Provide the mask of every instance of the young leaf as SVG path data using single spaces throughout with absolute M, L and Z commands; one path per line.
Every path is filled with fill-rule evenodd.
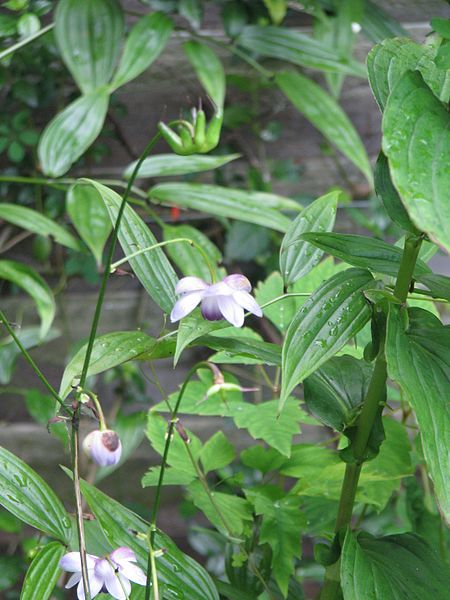
M 215 470 L 223 468 L 232 462 L 236 456 L 236 451 L 233 445 L 229 441 L 222 431 L 218 431 L 204 444 L 200 454 L 200 458 L 205 473 Z
M 65 552 L 65 547 L 57 541 L 48 543 L 39 550 L 35 556 L 26 574 L 21 593 L 20 600 L 33 600 L 37 598 L 40 600 L 48 600 L 52 594 L 54 588 L 61 574 L 61 570 L 59 567 L 59 562 Z
M 194 155 L 184 156 L 172 154 L 160 154 L 146 158 L 143 162 L 138 172 L 138 177 L 143 178 L 147 178 L 182 175 L 207 171 L 216 169 L 240 157 L 239 154 L 220 155 L 216 156 L 204 155 Z M 132 162 L 126 169 L 123 175 L 125 178 L 129 178 L 134 170 L 137 162 Z
M 364 146 L 352 123 L 337 102 L 317 84 L 309 78 L 294 72 L 278 72 L 274 79 L 281 90 L 300 112 L 302 112 L 325 137 L 331 143 L 337 147 L 365 176 L 368 182 L 372 185 L 372 169 Z
M 42 478 L 24 462 L 4 448 L 0 447 L 0 504 L 18 518 L 33 527 L 65 543 L 69 542 L 71 534 L 71 524 L 67 513 L 58 497 Z
M 85 94 L 89 93 L 108 83 L 112 75 L 120 48 L 124 27 L 122 8 L 117 0 L 92 0 L 88 2 L 76 0 L 61 0 L 58 4 L 55 16 L 55 35 L 63 59 L 80 89 Z
M 55 315 L 55 304 L 52 292 L 46 283 L 36 271 L 27 265 L 14 261 L 13 260 L 0 260 L 0 280 L 5 279 L 24 289 L 32 298 L 36 304 L 37 309 L 41 320 L 40 334 L 41 338 L 45 337 L 49 331 Z
M 223 109 L 225 97 L 225 72 L 221 62 L 213 51 L 206 45 L 195 40 L 190 40 L 183 45 L 184 49 L 188 57 L 196 72 L 199 79 L 207 93 L 219 111 Z
M 48 123 L 41 136 L 38 147 L 38 155 L 42 170 L 47 176 L 59 177 L 66 173 L 75 161 L 85 152 L 98 136 L 103 126 L 109 103 L 109 94 L 104 90 L 99 90 L 86 95 L 82 96 L 70 104 Z
M 440 561 L 436 553 L 418 536 L 412 533 L 407 533 L 376 538 L 366 533 L 357 534 L 349 529 L 346 535 L 341 558 L 341 586 L 346 600 L 354 600 L 382 598 L 386 600 L 403 600 L 407 597 L 411 600 L 443 600 L 447 599 L 448 582 L 450 574 L 446 565 Z
M 47 236 L 51 236 L 58 243 L 76 251 L 81 251 L 82 247 L 79 241 L 65 228 L 37 211 L 17 204 L 0 203 L 0 219 L 37 234 Z
M 280 251 L 280 269 L 286 286 L 290 285 L 308 273 L 321 259 L 323 252 L 312 246 L 299 237 L 304 233 L 309 232 L 331 231 L 334 225 L 338 200 L 340 191 L 333 191 L 317 199 L 300 213 L 292 223 L 283 239 Z
M 120 87 L 135 78 L 146 70 L 157 58 L 165 47 L 173 29 L 173 22 L 169 17 L 159 12 L 155 12 L 144 16 L 135 24 L 127 38 L 119 64 L 111 85 L 114 90 Z
M 450 181 L 447 159 L 450 152 L 450 116 L 443 104 L 436 97 L 418 72 L 407 72 L 401 78 L 390 94 L 383 117 L 383 150 L 388 158 L 392 179 L 414 224 L 429 235 L 432 240 L 450 253 L 450 206 L 448 202 L 448 192 Z
M 374 282 L 370 272 L 360 269 L 349 269 L 333 276 L 318 288 L 314 294 L 304 303 L 294 318 L 287 332 L 282 352 L 282 388 L 280 398 L 280 409 L 282 408 L 290 392 L 302 381 L 330 358 L 363 327 L 370 317 L 370 310 L 362 292 Z

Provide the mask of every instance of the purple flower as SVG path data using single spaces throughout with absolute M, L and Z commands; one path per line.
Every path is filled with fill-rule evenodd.
M 109 593 L 115 600 L 126 600 L 130 594 L 131 588 L 130 580 L 142 586 L 146 585 L 146 577 L 143 571 L 136 564 L 136 556 L 130 548 L 120 546 L 109 555 L 101 558 L 90 554 L 86 555 L 90 593 L 92 599 L 102 591 Z M 60 561 L 59 566 L 64 570 L 73 573 L 65 587 L 70 588 L 78 584 L 77 593 L 78 600 L 85 600 L 85 594 L 81 570 L 81 558 L 79 552 L 68 552 Z
M 233 274 L 225 277 L 221 282 L 209 284 L 197 277 L 184 277 L 178 282 L 175 290 L 181 297 L 176 303 L 170 315 L 171 321 L 175 322 L 183 318 L 191 312 L 201 303 L 201 311 L 204 318 L 208 320 L 219 320 L 223 318 L 236 327 L 241 327 L 244 322 L 244 309 L 261 318 L 262 310 L 250 294 L 251 284 L 245 276 L 238 274 Z
M 96 463 L 100 466 L 108 466 L 115 465 L 120 461 L 122 450 L 122 446 L 119 437 L 116 432 L 109 430 L 95 430 L 87 435 L 83 442 L 83 449 L 88 456 Z

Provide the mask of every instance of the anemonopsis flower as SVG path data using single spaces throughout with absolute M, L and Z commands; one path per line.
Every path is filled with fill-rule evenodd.
M 176 286 L 175 290 L 181 297 L 176 303 L 170 315 L 171 321 L 175 322 L 190 314 L 201 302 L 201 311 L 204 318 L 210 321 L 224 319 L 236 327 L 241 327 L 244 322 L 244 310 L 248 311 L 257 316 L 262 318 L 262 310 L 250 294 L 251 284 L 245 276 L 238 274 L 230 274 L 218 283 L 209 284 L 200 278 L 191 276 L 180 279 Z
M 144 586 L 146 582 L 146 576 L 142 569 L 135 564 L 136 560 L 135 554 L 129 547 L 119 547 L 110 554 L 104 557 L 99 557 L 86 553 L 86 559 L 91 600 L 103 590 L 117 600 L 125 600 L 129 597 L 131 590 L 131 582 Z M 79 552 L 69 552 L 61 558 L 59 565 L 63 570 L 73 573 L 64 587 L 71 588 L 78 584 L 77 593 L 78 600 L 85 600 L 85 593 L 81 569 L 81 557 Z
M 83 442 L 83 449 L 88 456 L 96 463 L 100 466 L 108 466 L 115 465 L 120 461 L 122 450 L 121 440 L 115 431 L 106 429 L 107 430 L 97 430 L 93 431 L 87 435 Z

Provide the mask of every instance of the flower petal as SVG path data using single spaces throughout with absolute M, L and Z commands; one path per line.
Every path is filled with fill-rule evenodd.
M 244 309 L 234 300 L 232 296 L 219 296 L 217 300 L 219 308 L 224 318 L 229 322 L 236 327 L 241 327 L 244 323 Z
M 192 276 L 181 278 L 176 285 L 175 290 L 176 294 L 183 294 L 197 291 L 201 291 L 207 289 L 208 285 L 205 281 L 200 278 Z
M 234 290 L 249 292 L 251 291 L 252 287 L 248 279 L 244 275 L 238 274 L 230 274 L 223 279 L 223 282 L 230 286 Z
M 119 564 L 124 561 L 130 561 L 135 562 L 137 561 L 136 556 L 133 550 L 127 547 L 119 547 L 110 554 L 111 560 Z
M 111 571 L 111 573 L 107 574 L 105 578 L 105 585 L 108 592 L 117 600 L 126 600 L 130 593 L 131 589 L 131 585 L 128 579 L 123 576 L 117 572 Z
M 186 316 L 196 308 L 196 307 L 201 301 L 203 297 L 203 292 L 192 292 L 185 295 L 177 301 L 172 310 L 170 317 L 171 323 L 178 321 Z
M 74 572 L 81 571 L 81 560 L 79 552 L 69 552 L 62 557 L 59 563 L 59 567 L 64 570 L 70 572 Z M 86 560 L 88 569 L 92 569 L 95 567 L 96 561 L 98 557 L 94 556 L 95 555 L 86 554 Z
M 68 589 L 78 584 L 81 578 L 81 572 L 74 572 L 70 577 L 65 586 L 66 589 Z
M 89 584 L 89 588 L 91 600 L 100 593 L 103 587 L 104 582 L 102 577 L 98 577 L 93 570 L 89 570 L 88 575 Z M 84 585 L 81 577 L 77 590 L 77 596 L 79 600 L 85 600 L 85 596 Z
M 129 562 L 125 562 L 125 564 L 121 565 L 120 569 L 120 573 L 129 580 L 143 586 L 147 585 L 146 584 L 147 578 L 143 570 L 139 567 Z
M 242 291 L 235 291 L 233 294 L 233 299 L 241 306 L 248 311 L 255 315 L 259 317 L 263 316 L 262 310 L 256 301 L 249 293 Z
M 208 320 L 213 321 L 222 319 L 223 317 L 218 305 L 217 297 L 214 296 L 210 297 L 204 297 L 202 301 L 201 308 L 201 312 L 203 317 Z
M 99 431 L 101 430 L 95 430 L 88 435 L 83 442 L 83 449 L 94 462 L 101 466 L 108 466 L 117 464 L 120 459 L 122 451 L 122 447 L 118 434 L 111 430 Z

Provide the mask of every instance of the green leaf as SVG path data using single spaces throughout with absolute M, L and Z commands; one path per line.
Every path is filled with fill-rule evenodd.
M 186 486 L 196 479 L 196 475 L 191 472 L 187 472 L 181 469 L 173 467 L 166 467 L 164 474 L 163 485 L 166 486 L 172 485 L 181 486 L 181 485 Z M 161 469 L 159 465 L 158 467 L 152 467 L 143 475 L 141 482 L 143 487 L 155 487 L 159 485 L 159 481 Z
M 366 151 L 362 142 L 352 123 L 337 102 L 317 84 L 307 77 L 294 72 L 285 71 L 276 74 L 275 81 L 281 90 L 300 112 L 304 114 L 307 118 L 324 136 L 327 140 L 338 148 L 365 176 L 368 182 L 372 185 L 372 171 Z
M 77 251 L 81 251 L 81 246 L 78 240 L 63 227 L 54 221 L 43 215 L 37 211 L 17 204 L 0 203 L 0 219 L 4 220 L 17 226 L 37 234 L 47 236 L 52 236 L 56 242 Z
M 179 14 L 189 21 L 190 25 L 195 29 L 200 29 L 203 13 L 203 0 L 179 0 L 178 7 Z
M 387 12 L 370 0 L 365 0 L 363 13 L 361 23 L 365 35 L 375 43 L 381 42 L 387 38 L 403 36 L 406 38 L 408 34 L 398 21 Z
M 317 199 L 300 213 L 292 223 L 283 239 L 280 251 L 280 269 L 286 286 L 293 283 L 308 273 L 321 259 L 323 252 L 312 247 L 300 237 L 303 233 L 310 232 L 331 231 L 334 225 L 338 199 L 341 191 L 333 191 Z
M 58 542 L 50 542 L 41 548 L 34 558 L 26 574 L 21 593 L 20 600 L 32 600 L 38 598 L 41 600 L 48 600 L 50 597 L 61 573 L 59 566 L 59 562 L 65 552 L 65 547 Z
M 202 85 L 213 102 L 219 111 L 223 109 L 225 97 L 225 72 L 221 62 L 213 51 L 206 45 L 195 40 L 190 40 L 183 45 L 183 47 Z
M 176 302 L 175 287 L 178 278 L 161 248 L 156 248 L 129 260 L 130 265 L 139 280 L 150 296 L 160 307 L 168 315 Z M 118 238 L 125 255 L 129 255 L 140 249 L 144 249 L 156 244 L 157 240 L 149 228 L 131 207 L 127 205 L 124 211 Z M 100 194 L 108 211 L 112 224 L 116 223 L 118 213 L 122 200 L 118 194 L 109 188 L 93 180 L 80 180 L 92 184 Z
M 448 581 L 450 574 L 446 565 L 441 563 L 436 553 L 418 536 L 412 533 L 408 533 L 377 538 L 366 533 L 357 534 L 349 529 L 346 535 L 341 558 L 341 586 L 346 600 L 375 600 L 380 599 L 391 600 L 445 600 L 448 595 Z
M 326 252 L 354 266 L 370 269 L 372 271 L 387 274 L 393 276 L 397 276 L 403 252 L 402 249 L 377 239 L 359 235 L 331 233 L 310 233 L 308 234 L 303 234 L 302 238 Z M 418 260 L 414 272 L 416 276 L 429 273 L 431 272 L 430 268 L 422 261 Z
M 103 249 L 111 231 L 112 227 L 110 222 L 108 213 L 97 191 L 91 185 L 83 185 L 77 184 L 69 189 L 66 201 L 66 205 L 67 211 L 74 225 L 80 236 L 87 245 L 96 259 L 97 265 L 101 265 Z
M 331 357 L 361 329 L 370 318 L 370 309 L 363 295 L 363 290 L 373 284 L 374 280 L 368 271 L 359 269 L 349 269 L 333 276 L 318 288 L 314 294 L 304 303 L 294 318 L 287 332 L 282 352 L 282 388 L 280 398 L 280 409 L 288 396 L 296 386 Z
M 204 345 L 215 350 L 226 352 L 230 356 L 237 355 L 251 359 L 258 362 L 252 364 L 262 364 L 279 366 L 281 363 L 281 354 L 279 345 L 256 340 L 252 337 L 244 337 L 240 335 L 235 336 L 234 331 L 230 331 L 226 336 L 222 337 L 210 335 L 203 336 L 195 340 L 195 345 Z
M 149 192 L 150 199 L 154 202 L 184 207 L 222 217 L 226 217 L 257 224 L 273 229 L 284 232 L 289 228 L 290 220 L 278 211 L 285 210 L 298 210 L 302 208 L 297 202 L 283 197 L 261 192 L 250 192 L 245 190 L 233 189 L 212 185 L 192 183 L 163 183 L 151 188 Z
M 186 242 L 182 242 L 169 245 L 165 248 L 169 256 L 185 276 L 196 276 L 201 278 L 206 281 L 211 281 L 211 273 L 207 262 L 199 250 L 195 247 Z M 217 263 L 221 261 L 222 257 L 220 252 L 216 246 L 210 241 L 208 237 L 196 228 L 188 225 L 175 225 L 177 226 L 166 225 L 163 230 L 164 241 L 180 238 L 186 238 L 191 240 L 197 244 L 207 256 L 212 269 L 216 270 Z
M 448 472 L 447 454 L 450 441 L 450 430 L 448 426 L 450 412 L 447 400 L 450 387 L 450 327 L 442 325 L 439 320 L 426 311 L 419 309 L 411 309 L 409 330 L 405 331 L 400 310 L 392 306 L 388 320 L 386 350 L 389 376 L 398 383 L 404 396 L 414 409 L 421 434 L 424 455 L 435 490 L 440 509 L 446 520 L 450 523 L 450 490 Z
M 150 350 L 155 343 L 155 339 L 140 331 L 126 331 L 124 332 L 113 332 L 97 337 L 94 342 L 88 373 L 88 375 L 93 375 L 106 371 L 127 361 L 136 359 L 141 354 Z M 87 342 L 73 357 L 65 368 L 61 382 L 59 393 L 62 399 L 66 398 L 71 391 L 73 385 L 77 385 L 83 367 L 87 346 Z
M 52 396 L 41 393 L 38 389 L 27 389 L 25 393 L 25 403 L 28 411 L 35 421 L 42 424 L 47 424 L 49 420 L 55 416 L 57 405 L 56 401 Z
M 388 158 L 392 179 L 414 224 L 429 235 L 432 240 L 450 253 L 450 206 L 448 202 L 448 192 L 450 180 L 447 158 L 450 152 L 450 116 L 443 104 L 436 98 L 418 72 L 407 72 L 402 77 L 389 96 L 382 122 L 383 134 L 383 150 Z
M 236 456 L 236 451 L 234 447 L 223 433 L 222 431 L 218 431 L 204 444 L 200 454 L 200 458 L 205 473 L 215 470 L 224 468 L 232 462 Z
M 55 16 L 55 35 L 63 59 L 80 89 L 85 94 L 91 92 L 108 83 L 112 75 L 120 49 L 124 26 L 122 8 L 117 0 L 89 0 L 89 2 L 76 0 L 61 0 L 58 4 Z
M 432 273 L 422 275 L 417 278 L 418 281 L 426 286 L 430 290 L 430 294 L 435 297 L 450 300 L 450 277 Z
M 146 158 L 143 162 L 138 172 L 138 177 L 143 178 L 149 178 L 167 176 L 176 176 L 213 170 L 239 158 L 241 154 L 236 154 L 220 155 L 216 156 L 212 155 L 194 155 L 184 156 L 172 154 L 160 154 Z M 137 162 L 137 160 L 128 166 L 124 173 L 124 178 L 129 178 L 133 172 Z
M 264 308 L 264 316 L 270 320 L 283 335 L 285 333 L 295 313 L 298 306 L 298 302 L 299 298 L 293 297 L 287 297 Z M 283 279 L 279 272 L 273 271 L 264 282 L 259 282 L 255 292 L 255 297 L 258 303 L 262 305 L 284 294 L 284 284 Z
M 5 279 L 13 283 L 21 288 L 30 295 L 36 304 L 41 321 L 40 334 L 41 338 L 45 337 L 49 331 L 55 315 L 55 304 L 52 292 L 46 283 L 36 271 L 27 265 L 14 261 L 13 260 L 0 260 L 0 279 Z
M 434 61 L 437 50 L 433 45 L 420 45 L 407 38 L 386 39 L 375 47 L 369 53 L 367 59 L 367 66 L 370 84 L 374 95 L 381 110 L 383 111 L 391 91 L 402 77 L 409 70 L 418 70 L 422 75 L 428 85 L 434 93 L 438 97 L 444 102 L 448 102 L 450 95 L 447 82 L 448 75 L 445 71 L 438 69 Z
M 342 60 L 336 53 L 335 49 L 296 31 L 284 27 L 251 25 L 244 28 L 238 40 L 240 45 L 249 50 L 258 54 L 314 69 L 333 72 L 340 72 L 360 77 L 365 77 L 365 66 L 355 61 Z
M 0 384 L 7 385 L 11 380 L 17 358 L 22 354 L 14 340 L 9 335 L 0 341 Z M 36 346 L 42 341 L 42 342 L 57 338 L 60 333 L 52 329 L 45 339 L 41 338 L 39 327 L 23 327 L 16 331 L 16 335 L 22 344 L 27 350 Z
M 98 136 L 102 129 L 109 103 L 109 94 L 102 89 L 87 95 L 82 96 L 70 104 L 47 125 L 41 136 L 38 147 L 38 154 L 41 167 L 44 174 L 53 177 L 59 177 L 67 172 L 72 165 L 85 152 Z
M 356 359 L 347 355 L 337 357 L 333 357 L 306 379 L 304 383 L 304 395 L 306 404 L 312 413 L 324 424 L 338 431 L 342 431 L 352 423 L 366 395 L 372 372 L 372 368 L 365 361 Z
M 165 549 L 164 554 L 157 559 L 158 579 L 166 585 L 164 593 L 167 600 L 179 600 L 183 595 L 190 600 L 220 600 L 217 591 L 210 577 L 204 568 L 191 558 L 180 551 L 170 538 L 157 529 L 155 539 L 155 549 Z M 148 548 L 147 540 L 137 536 L 133 532 L 146 534 L 150 525 L 134 513 L 92 486 L 81 480 L 82 493 L 112 547 L 125 546 L 131 548 L 136 554 L 139 566 L 146 571 L 147 567 Z
M 0 504 L 18 518 L 33 527 L 66 543 L 70 540 L 71 530 L 71 525 L 68 515 L 59 499 L 43 479 L 24 462 L 4 448 L 0 447 Z
M 173 22 L 169 17 L 159 12 L 155 12 L 144 16 L 135 24 L 126 40 L 122 56 L 110 87 L 115 90 L 138 76 L 146 70 L 158 57 L 167 43 L 173 28 Z

